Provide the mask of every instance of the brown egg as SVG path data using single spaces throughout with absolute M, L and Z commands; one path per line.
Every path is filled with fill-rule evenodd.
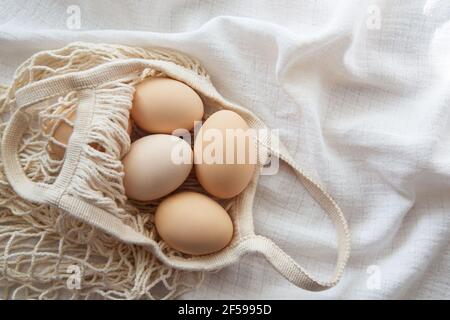
M 133 119 L 132 121 L 131 116 L 128 120 L 127 132 L 129 136 L 130 134 L 131 136 L 133 129 Z
M 52 137 L 56 140 L 67 146 L 70 137 L 73 131 L 73 127 L 64 121 L 60 121 L 57 126 Z M 64 159 L 65 149 L 57 144 L 50 141 L 49 144 L 49 150 L 50 156 L 54 159 L 59 160 Z M 68 115 L 67 119 L 73 123 L 76 118 L 76 110 L 74 110 Z
M 202 194 L 194 192 L 182 192 L 173 195 L 162 201 L 158 207 L 155 214 L 155 224 L 157 231 L 160 236 L 170 247 L 186 254 L 199 255 L 214 253 L 224 248 L 231 241 L 233 234 L 233 224 L 227 212 L 217 203 L 208 197 Z
M 194 159 L 196 175 L 200 183 L 206 191 L 215 196 L 224 199 L 234 197 L 243 191 L 249 183 L 252 178 L 255 168 L 257 159 L 255 142 L 252 135 L 246 122 L 237 113 L 226 110 L 221 110 L 211 115 L 205 122 L 199 131 L 195 139 L 194 148 Z
M 141 128 L 151 133 L 161 133 L 170 134 L 176 129 L 180 128 L 190 130 L 194 127 L 194 121 L 201 121 L 204 112 L 203 103 L 198 94 L 191 88 L 182 82 L 168 78 L 155 77 L 145 80 L 136 87 L 131 115 L 136 124 Z
M 68 124 L 68 123 L 64 121 L 60 121 L 55 129 L 53 137 L 59 142 L 67 146 L 71 135 L 73 131 L 73 127 Z M 55 159 L 60 160 L 64 158 L 65 148 L 64 148 L 53 142 L 49 142 L 49 152 L 52 158 Z M 67 119 L 73 123 L 74 123 L 77 117 L 76 110 L 74 110 L 68 115 Z M 128 118 L 128 124 L 127 131 L 130 136 L 132 132 L 133 122 L 131 118 Z M 93 147 L 99 150 L 102 150 L 102 147 L 96 144 L 93 144 Z M 48 133 L 49 128 L 48 126 L 44 128 L 44 131 Z
M 193 158 L 191 146 L 183 140 L 175 136 L 158 134 L 143 137 L 132 143 L 130 150 L 123 159 L 124 173 L 125 173 L 123 181 L 126 195 L 131 199 L 143 201 L 148 201 L 160 198 L 168 194 L 178 188 L 185 180 L 188 176 L 192 168 L 192 158 Z

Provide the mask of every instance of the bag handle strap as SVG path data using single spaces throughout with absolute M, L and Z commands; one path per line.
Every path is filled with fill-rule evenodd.
M 341 210 L 337 204 L 323 187 L 312 178 L 306 174 L 296 163 L 284 145 L 278 140 L 275 144 L 270 141 L 277 138 L 272 135 L 268 135 L 266 141 L 259 141 L 259 144 L 268 150 L 272 155 L 277 157 L 289 165 L 293 170 L 304 186 L 316 202 L 321 206 L 333 223 L 337 232 L 337 242 L 338 248 L 336 264 L 334 273 L 329 281 L 322 281 L 317 279 L 301 266 L 290 256 L 280 248 L 271 240 L 262 236 L 257 236 L 253 241 L 259 252 L 263 253 L 265 257 L 272 265 L 277 270 L 287 279 L 294 284 L 302 288 L 312 291 L 318 291 L 325 290 L 334 286 L 338 283 L 341 278 L 350 254 L 350 234 L 347 222 Z M 259 119 L 255 118 L 253 125 L 260 127 L 264 125 Z
M 34 182 L 26 176 L 20 164 L 20 160 L 18 154 L 19 143 L 28 127 L 29 119 L 25 114 L 19 112 L 15 112 L 10 119 L 10 120 L 5 129 L 1 144 L 1 150 L 5 174 L 9 182 L 17 194 L 21 197 L 32 202 L 43 203 L 48 203 L 52 197 L 47 184 Z
M 204 82 L 208 82 L 206 77 L 197 74 L 191 70 L 169 61 L 132 58 L 130 59 L 120 59 L 105 63 L 89 69 L 56 76 L 31 83 L 17 90 L 15 94 L 17 108 L 22 108 L 74 90 L 81 90 L 94 89 L 100 84 L 110 81 L 119 79 L 124 76 L 134 72 L 138 72 L 146 68 L 152 68 L 165 70 L 167 75 L 176 79 L 191 78 L 195 77 L 197 81 Z
M 5 174 L 12 187 L 19 196 L 30 201 L 43 204 L 57 204 L 65 191 L 67 186 L 70 182 L 74 171 L 76 169 L 85 137 L 85 133 L 88 129 L 93 111 L 92 105 L 95 105 L 95 92 L 92 90 L 84 90 L 79 93 L 78 101 L 77 118 L 75 121 L 75 129 L 72 133 L 66 151 L 66 157 L 61 169 L 60 173 L 53 184 L 49 184 L 32 181 L 25 173 L 20 163 L 19 154 L 20 142 L 29 126 L 31 117 L 23 111 L 28 105 L 21 105 L 12 115 L 4 131 L 1 148 Z

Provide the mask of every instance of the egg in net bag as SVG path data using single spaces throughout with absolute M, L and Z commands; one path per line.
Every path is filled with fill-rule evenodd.
M 225 99 L 214 88 L 206 72 L 197 61 L 175 51 L 163 49 L 147 49 L 104 44 L 74 43 L 64 48 L 37 53 L 17 69 L 11 86 L 3 89 L 0 100 L 1 127 L 0 200 L 0 283 L 6 298 L 74 298 L 78 299 L 105 298 L 110 299 L 173 298 L 200 285 L 204 271 L 213 271 L 234 263 L 246 253 L 260 253 L 287 279 L 301 288 L 317 291 L 335 286 L 342 274 L 350 252 L 349 232 L 345 218 L 336 203 L 322 187 L 303 172 L 280 142 L 273 143 L 276 138 L 270 134 L 256 137 L 260 162 L 250 183 L 240 195 L 222 203 L 233 220 L 234 232 L 230 245 L 218 252 L 201 256 L 189 256 L 171 249 L 158 237 L 153 222 L 153 214 L 160 201 L 140 202 L 128 200 L 124 191 L 122 158 L 129 150 L 131 141 L 143 135 L 136 127 L 131 136 L 127 133 L 129 114 L 136 85 L 148 77 L 166 76 L 186 83 L 200 95 L 206 107 L 205 117 L 220 109 L 232 110 L 239 114 L 252 129 L 270 131 L 252 112 Z M 335 271 L 330 280 L 319 280 L 299 265 L 271 240 L 253 232 L 252 207 L 260 171 L 269 156 L 278 157 L 289 165 L 308 191 L 330 217 L 337 230 L 338 252 Z M 54 138 L 55 130 L 63 124 L 74 129 L 66 145 Z M 178 189 L 204 192 L 192 176 Z

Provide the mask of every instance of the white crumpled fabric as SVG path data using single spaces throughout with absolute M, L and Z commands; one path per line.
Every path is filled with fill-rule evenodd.
M 341 282 L 334 289 L 317 293 L 307 292 L 292 285 L 280 276 L 259 256 L 248 256 L 235 265 L 208 275 L 200 290 L 183 295 L 188 299 L 206 298 L 345 299 L 450 298 L 450 2 L 445 0 L 371 1 L 328 0 L 278 1 L 62 1 L 27 1 L 7 0 L 0 3 L 0 83 L 8 84 L 20 63 L 37 51 L 60 47 L 74 41 L 104 42 L 140 46 L 165 46 L 185 52 L 199 59 L 210 74 L 215 87 L 227 98 L 249 108 L 271 127 L 278 129 L 282 140 L 303 168 L 320 180 L 342 208 L 348 220 L 352 234 L 352 252 L 348 267 Z M 270 237 L 297 260 L 318 275 L 329 276 L 334 263 L 335 234 L 331 224 L 286 166 L 282 166 L 277 176 L 266 176 L 261 179 L 254 207 L 256 231 Z M 78 7 L 81 15 L 79 30 L 69 29 L 78 26 L 73 17 Z

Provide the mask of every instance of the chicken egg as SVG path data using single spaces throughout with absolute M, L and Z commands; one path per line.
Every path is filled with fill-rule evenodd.
M 57 125 L 53 134 L 53 138 L 59 142 L 67 146 L 70 137 L 73 131 L 73 127 L 63 120 L 61 120 Z M 51 141 L 49 143 L 49 153 L 53 159 L 60 160 L 64 158 L 65 148 Z M 76 110 L 74 110 L 66 117 L 70 122 L 74 123 L 76 116 Z
M 65 121 L 60 121 L 57 126 L 52 137 L 59 142 L 67 146 L 70 138 L 72 134 L 74 128 Z M 48 150 L 50 155 L 54 159 L 60 160 L 64 158 L 65 152 L 65 148 L 51 141 L 50 141 Z M 71 122 L 74 123 L 77 117 L 76 110 L 74 110 L 68 115 L 67 119 Z M 130 117 L 128 120 L 127 133 L 131 136 L 133 123 Z M 101 147 L 95 144 L 93 146 L 100 151 Z M 48 133 L 49 128 L 45 126 L 44 131 Z
M 222 249 L 231 241 L 233 234 L 233 224 L 229 215 L 217 202 L 202 194 L 194 192 L 182 192 L 170 196 L 162 201 L 158 207 L 155 214 L 155 226 L 157 231 L 160 236 L 170 247 L 186 254 L 201 255 L 213 253 Z
M 154 77 L 145 80 L 137 85 L 133 101 L 133 106 L 131 110 L 131 115 L 136 124 L 141 128 L 150 133 L 159 133 L 170 134 L 177 129 L 182 129 L 191 130 L 194 126 L 194 122 L 202 119 L 204 110 L 203 103 L 198 94 L 191 88 L 182 82 L 173 79 L 160 77 Z
M 157 199 L 166 195 L 178 188 L 185 180 L 188 176 L 192 168 L 192 158 L 193 158 L 191 146 L 185 141 L 175 136 L 160 134 L 156 134 L 143 137 L 132 143 L 129 151 L 122 160 L 124 168 L 124 177 L 123 181 L 126 195 L 131 199 L 143 201 L 148 201 Z
M 256 164 L 256 148 L 252 133 L 244 119 L 235 112 L 227 110 L 221 110 L 213 114 L 206 120 L 196 136 L 194 146 L 194 156 L 195 170 L 197 178 L 200 183 L 207 192 L 219 198 L 224 199 L 234 197 L 243 191 L 252 179 Z

